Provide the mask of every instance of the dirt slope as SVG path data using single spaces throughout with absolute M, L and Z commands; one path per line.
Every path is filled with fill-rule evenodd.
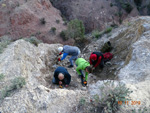
M 67 27 L 63 25 L 63 22 L 59 11 L 53 7 L 49 1 L 50 0 L 1 0 L 0 3 L 0 36 L 5 35 L 7 35 L 14 39 L 14 40 L 25 37 L 35 36 L 39 39 L 43 40 L 44 42 L 51 43 L 66 43 L 73 42 L 70 40 L 65 42 L 59 37 L 59 33 Z M 41 21 L 42 18 L 46 19 L 45 20 L 45 24 L 44 21 Z M 56 27 L 56 31 L 55 29 Z

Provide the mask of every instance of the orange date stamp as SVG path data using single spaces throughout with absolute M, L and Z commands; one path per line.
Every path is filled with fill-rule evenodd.
M 130 105 L 141 105 L 141 101 L 123 101 L 125 102 L 121 101 L 118 101 L 118 105 L 123 105 L 121 104 Z

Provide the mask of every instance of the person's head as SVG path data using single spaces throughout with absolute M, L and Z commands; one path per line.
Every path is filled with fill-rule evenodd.
M 58 76 L 59 80 L 63 80 L 64 78 L 64 74 L 60 73 L 59 74 Z
M 92 61 L 95 61 L 97 59 L 97 55 L 95 54 L 91 54 L 91 56 L 90 56 Z
M 87 66 L 85 69 L 86 72 L 91 73 L 92 73 L 92 67 L 91 66 Z
M 63 47 L 59 47 L 58 50 L 59 53 L 63 51 Z

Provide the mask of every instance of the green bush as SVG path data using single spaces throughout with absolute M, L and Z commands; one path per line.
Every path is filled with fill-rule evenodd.
M 60 22 L 60 20 L 56 20 L 56 23 L 59 24 Z
M 150 2 L 147 6 L 147 12 L 149 16 L 150 14 Z
M 78 107 L 79 111 L 76 112 L 80 112 L 80 108 L 82 108 L 82 112 L 89 113 L 118 113 L 116 112 L 120 109 L 121 105 L 117 102 L 122 102 L 122 105 L 126 103 L 125 102 L 130 100 L 129 95 L 132 91 L 131 91 L 127 88 L 126 88 L 124 84 L 120 83 L 117 85 L 112 81 L 106 81 L 108 82 L 104 82 L 104 84 L 99 88 L 100 94 L 99 96 L 98 94 L 91 97 L 89 101 L 89 98 L 85 99 L 86 98 L 81 98 L 79 102 Z
M 0 55 L 3 51 L 5 47 L 6 49 L 7 45 L 9 45 L 11 43 L 11 39 L 6 36 L 3 36 L 0 40 Z
M 4 99 L 6 97 L 10 96 L 11 93 L 10 92 L 8 87 L 7 86 L 3 89 L 2 89 L 0 97 L 0 100 Z
M 44 25 L 46 24 L 46 22 L 45 18 L 41 18 L 40 21 L 41 24 Z
M 99 32 L 98 30 L 94 30 L 93 32 L 92 30 L 92 37 L 97 38 L 101 37 L 103 34 L 103 32 Z
M 56 28 L 54 27 L 52 27 L 50 31 L 52 34 L 56 34 Z
M 26 83 L 25 80 L 25 78 L 21 77 L 17 77 L 11 81 L 12 85 L 8 88 L 11 90 L 21 89 Z
M 130 13 L 133 9 L 132 5 L 129 3 L 124 3 L 123 2 L 122 7 L 127 13 Z
M 0 76 L 0 81 L 5 77 L 4 74 L 1 73 Z
M 129 101 L 130 100 L 129 98 L 129 94 L 133 91 L 130 91 L 127 87 L 126 89 L 125 84 L 123 84 L 119 83 L 116 87 L 114 84 L 114 82 L 112 82 L 108 81 L 104 83 L 104 86 L 100 87 L 101 93 L 102 91 L 101 100 L 100 98 L 99 103 L 97 107 L 99 108 L 99 107 L 103 108 L 104 111 L 109 113 L 113 113 L 117 112 L 118 109 L 119 111 L 120 105 L 118 103 L 118 102 L 122 102 L 120 103 L 125 104 L 125 101 Z
M 62 31 L 60 32 L 60 36 L 64 41 L 68 40 L 68 37 L 66 35 L 66 31 Z
M 104 33 L 108 33 L 112 31 L 112 27 L 109 27 L 105 29 Z
M 20 89 L 26 84 L 25 79 L 24 77 L 17 77 L 11 81 L 11 85 L 10 86 L 6 86 L 1 92 L 1 94 L 0 99 L 4 99 L 5 97 L 10 96 L 10 94 L 16 90 L 19 90 Z
M 113 3 L 110 3 L 110 7 L 113 7 Z
M 31 37 L 29 38 L 25 38 L 24 40 L 33 44 L 36 46 L 38 46 L 39 43 L 41 43 L 43 42 L 35 37 Z
M 85 28 L 82 21 L 77 19 L 73 20 L 71 20 L 68 25 L 68 29 L 66 31 L 66 37 L 70 38 L 74 38 L 74 39 L 78 38 L 83 39 L 84 37 L 85 32 Z
M 137 6 L 141 6 L 142 2 L 142 0 L 134 0 L 134 1 Z
M 82 106 L 86 104 L 86 101 L 84 97 L 82 97 L 79 102 L 79 106 L 80 105 Z

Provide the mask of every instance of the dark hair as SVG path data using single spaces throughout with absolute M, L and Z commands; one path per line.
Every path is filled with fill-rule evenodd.
M 90 74 L 91 72 L 92 74 L 92 70 L 93 71 L 91 66 L 87 66 L 86 68 Z

